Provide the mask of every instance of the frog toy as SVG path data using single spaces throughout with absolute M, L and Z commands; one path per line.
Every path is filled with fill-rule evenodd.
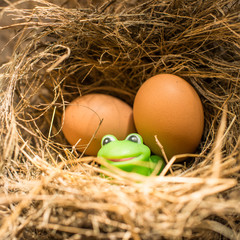
M 151 152 L 148 146 L 144 145 L 142 137 L 136 133 L 132 133 L 127 136 L 124 140 L 118 140 L 115 136 L 111 135 L 106 135 L 102 138 L 101 143 L 101 148 L 98 152 L 97 156 L 103 158 L 110 164 L 123 170 L 128 172 L 132 172 L 147 176 L 151 175 L 151 174 L 160 160 L 161 164 L 158 174 L 162 171 L 165 165 L 164 159 L 159 156 L 155 155 L 151 156 Z

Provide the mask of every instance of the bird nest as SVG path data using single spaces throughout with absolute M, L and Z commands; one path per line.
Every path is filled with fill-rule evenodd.
M 239 1 L 230 0 L 202 1 L 195 0 L 137 1 L 108 1 L 100 5 L 88 5 L 72 9 L 41 0 L 32 0 L 32 8 L 24 8 L 21 0 L 2 9 L 2 14 L 9 14 L 16 23 L 3 27 L 15 30 L 15 47 L 10 61 L 1 66 L 0 84 L 1 98 L 0 110 L 1 132 L 0 150 L 1 162 L 1 218 L 0 235 L 1 239 L 188 239 L 240 239 L 240 204 L 239 200 L 240 154 L 239 145 L 240 113 L 239 109 L 240 97 L 239 67 L 240 63 L 240 34 Z M 132 105 L 136 92 L 144 81 L 150 77 L 160 73 L 172 73 L 184 78 L 196 89 L 203 103 L 205 118 L 205 128 L 201 143 L 196 153 L 188 156 L 189 160 L 180 164 L 174 161 L 180 156 L 174 156 L 168 163 L 160 176 L 145 177 L 120 171 L 115 169 L 110 173 L 111 178 L 104 178 L 100 176 L 104 170 L 99 168 L 99 159 L 94 156 L 84 156 L 66 142 L 61 130 L 61 116 L 69 102 L 80 95 L 97 92 L 113 95 Z

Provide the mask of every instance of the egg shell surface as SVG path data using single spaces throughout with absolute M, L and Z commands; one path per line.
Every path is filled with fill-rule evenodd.
M 134 120 L 137 131 L 143 138 L 144 142 L 155 154 L 162 155 L 160 148 L 157 144 L 155 138 L 155 134 L 163 147 L 165 152 L 169 160 L 174 155 L 194 152 L 199 144 L 203 133 L 204 123 L 204 115 L 202 103 L 195 89 L 185 80 L 173 74 L 160 74 L 150 78 L 142 84 L 135 97 L 133 108 Z
M 136 131 L 134 125 L 132 108 L 128 104 L 117 98 L 109 95 L 101 94 L 88 94 L 77 98 L 68 105 L 62 117 L 62 130 L 66 139 L 72 146 L 76 145 L 76 149 L 88 155 L 96 156 L 101 146 L 101 140 L 104 135 L 111 134 L 115 136 L 119 139 L 124 139 L 128 134 Z M 90 145 L 85 149 L 88 144 Z

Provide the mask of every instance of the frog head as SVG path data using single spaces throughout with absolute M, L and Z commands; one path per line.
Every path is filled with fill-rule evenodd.
M 152 162 L 150 158 L 151 151 L 147 146 L 143 144 L 143 139 L 139 134 L 133 133 L 127 136 L 125 140 L 118 140 L 115 136 L 111 135 L 105 135 L 102 139 L 101 144 L 101 148 L 98 153 L 97 156 L 105 159 L 108 163 L 125 171 L 130 172 L 135 172 L 146 176 L 150 175 L 157 163 Z

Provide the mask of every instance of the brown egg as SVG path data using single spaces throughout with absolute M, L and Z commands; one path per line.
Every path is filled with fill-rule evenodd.
M 143 138 L 145 144 L 149 146 L 153 153 L 161 155 L 161 151 L 155 140 L 155 134 L 163 146 L 167 156 L 169 159 L 176 154 L 193 153 L 199 144 L 203 133 L 204 119 L 203 107 L 200 98 L 192 86 L 185 80 L 175 75 L 169 74 L 159 74 L 147 80 L 140 88 L 136 95 L 133 108 L 134 120 L 137 131 Z
M 135 132 L 132 109 L 129 105 L 117 98 L 108 95 L 100 94 L 89 94 L 77 98 L 70 103 L 67 107 L 65 112 L 62 117 L 62 130 L 64 134 L 69 143 L 73 146 L 77 143 L 76 147 L 79 151 L 83 152 L 88 144 L 90 143 L 85 152 L 85 154 L 90 155 L 96 155 L 101 146 L 101 140 L 103 136 L 107 134 L 111 134 L 115 136 L 119 139 L 123 139 L 130 133 Z M 99 123 L 103 120 L 101 124 Z M 91 140 L 92 136 L 94 138 Z

